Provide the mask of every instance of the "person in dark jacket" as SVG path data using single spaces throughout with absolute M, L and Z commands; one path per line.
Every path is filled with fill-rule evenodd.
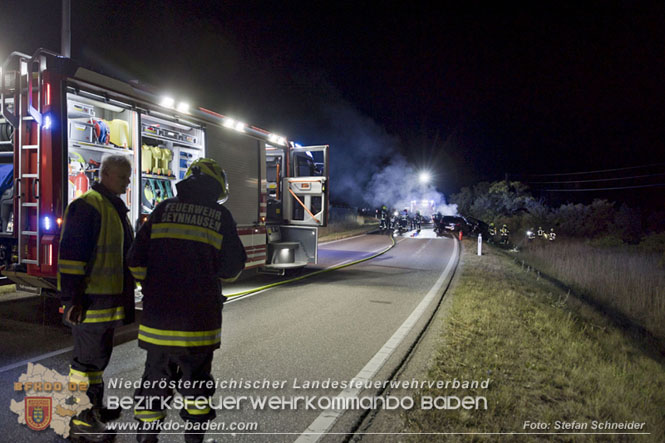
M 193 162 L 182 181 L 177 184 L 177 196 L 163 201 L 156 207 L 138 233 L 129 255 L 130 269 L 135 277 L 141 281 L 143 294 L 143 315 L 139 330 L 139 346 L 147 350 L 146 364 L 141 387 L 135 391 L 135 418 L 143 424 L 136 438 L 140 442 L 156 442 L 160 424 L 167 414 L 158 401 L 150 403 L 146 399 L 167 399 L 173 394 L 170 388 L 160 388 L 155 381 L 181 380 L 183 388 L 178 390 L 186 400 L 180 414 L 185 421 L 202 423 L 214 419 L 216 413 L 210 408 L 209 400 L 215 390 L 201 382 L 212 381 L 211 370 L 214 349 L 220 348 L 223 301 L 221 281 L 236 279 L 243 269 L 247 258 L 231 214 L 221 203 L 228 197 L 228 184 L 225 173 L 214 160 L 203 158 Z M 199 442 L 203 440 L 203 433 L 185 432 L 185 442 Z
M 133 239 L 133 231 L 127 216 L 128 209 L 119 197 L 126 192 L 131 176 L 131 163 L 126 155 L 114 155 L 104 158 L 101 167 L 101 182 L 93 185 L 91 189 L 75 200 L 66 209 L 61 234 L 58 264 L 58 286 L 64 306 L 64 323 L 72 327 L 74 350 L 69 376 L 70 382 L 88 384 L 87 394 L 93 406 L 72 419 L 70 425 L 70 435 L 73 439 L 87 441 L 104 441 L 108 436 L 102 419 L 111 418 L 103 403 L 104 386 L 102 376 L 112 354 L 115 327 L 134 322 L 134 281 L 128 269 L 126 258 Z

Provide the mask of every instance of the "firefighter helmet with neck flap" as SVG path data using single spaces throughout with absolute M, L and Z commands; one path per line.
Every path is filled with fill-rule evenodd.
M 212 178 L 218 182 L 221 190 L 218 199 L 218 203 L 223 203 L 228 199 L 229 193 L 229 187 L 226 173 L 218 164 L 215 160 L 208 158 L 199 158 L 190 165 L 185 175 L 186 178 L 192 175 L 204 174 Z

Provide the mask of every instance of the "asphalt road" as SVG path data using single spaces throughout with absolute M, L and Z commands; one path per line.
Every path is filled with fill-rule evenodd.
M 325 406 L 337 396 L 371 398 L 381 389 L 347 389 L 335 384 L 368 379 L 381 382 L 387 380 L 403 360 L 435 308 L 456 264 L 458 248 L 452 237 L 437 238 L 424 229 L 420 235 L 398 237 L 396 245 L 386 253 L 366 262 L 246 296 L 230 299 L 224 306 L 222 348 L 214 354 L 213 374 L 222 385 L 216 390 L 213 405 L 220 403 L 219 396 L 234 401 L 243 396 L 249 397 L 240 401 L 240 408 L 218 410 L 217 423 L 254 423 L 255 429 L 230 435 L 227 429 L 214 437 L 224 441 L 343 441 L 362 417 L 363 410 L 338 411 Z M 13 384 L 25 370 L 27 361 L 33 361 L 64 374 L 68 373 L 71 338 L 54 313 L 54 303 L 35 296 L 8 301 L 0 300 L 0 425 L 4 441 L 24 442 L 61 441 L 52 430 L 36 432 L 17 424 L 17 416 L 9 410 L 10 399 L 22 400 L 24 394 L 13 392 Z M 392 242 L 387 235 L 367 235 L 320 245 L 318 266 L 304 270 L 300 275 L 367 257 L 388 248 Z M 104 379 L 116 378 L 132 382 L 140 380 L 146 355 L 131 338 L 136 328 L 124 330 L 125 342 L 116 346 Z M 263 276 L 223 288 L 226 295 L 288 277 Z M 250 397 L 256 399 L 275 396 L 275 408 L 252 406 Z M 132 396 L 133 388 L 106 389 L 106 396 Z M 183 441 L 183 435 L 162 433 L 159 441 Z M 133 434 L 117 434 L 116 441 L 135 441 Z M 132 422 L 132 410 L 124 410 L 120 421 Z M 168 419 L 182 424 L 176 411 L 169 411 Z M 287 399 L 294 396 L 303 397 L 294 407 Z M 315 397 L 315 401 L 309 407 L 305 400 Z M 318 388 L 306 386 L 322 382 Z

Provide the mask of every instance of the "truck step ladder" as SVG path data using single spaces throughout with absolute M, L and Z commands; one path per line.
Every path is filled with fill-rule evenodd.
M 15 216 L 14 228 L 17 233 L 18 253 L 18 264 L 40 265 L 40 245 L 41 237 L 39 227 L 40 214 L 39 199 L 39 179 L 41 171 L 40 147 L 41 143 L 41 110 L 42 102 L 41 95 L 42 69 L 45 65 L 39 57 L 35 58 L 19 53 L 12 53 L 3 67 L 0 88 L 2 92 L 2 115 L 14 128 L 14 136 L 19 148 L 15 154 L 18 158 L 14 161 L 17 166 L 14 194 L 18 202 L 18 210 Z M 10 101 L 13 103 L 12 109 L 4 105 Z M 7 92 L 13 92 L 13 97 L 6 97 Z M 32 102 L 36 96 L 36 107 Z M 38 69 L 32 74 L 36 64 Z M 13 83 L 13 91 L 8 83 Z

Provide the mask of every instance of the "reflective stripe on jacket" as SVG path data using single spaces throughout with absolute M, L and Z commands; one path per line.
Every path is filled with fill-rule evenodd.
M 139 328 L 139 333 L 138 337 L 140 341 L 146 342 L 154 345 L 161 346 L 189 348 L 208 346 L 218 347 L 221 341 L 221 328 L 204 331 L 185 331 L 167 330 L 152 328 L 145 325 L 141 324 Z

